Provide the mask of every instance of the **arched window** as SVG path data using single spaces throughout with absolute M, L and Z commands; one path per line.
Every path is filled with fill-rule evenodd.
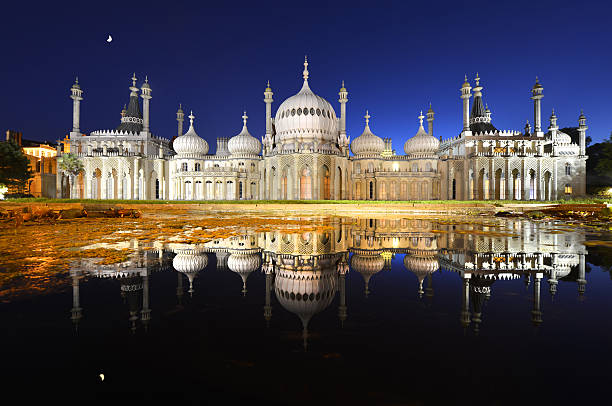
M 300 184 L 300 199 L 304 200 L 305 199 L 312 199 L 311 174 L 310 168 L 306 167 L 301 171 Z
M 181 164 L 181 171 L 187 171 L 188 169 L 188 164 L 185 162 Z
M 568 162 L 565 166 L 565 175 L 571 176 L 571 166 Z
M 432 164 L 429 162 L 427 162 L 426 166 L 426 170 L 427 172 L 431 172 L 432 170 Z
M 360 163 L 357 163 L 355 167 L 355 172 L 356 174 L 360 174 L 361 172 L 361 167 Z
M 256 167 L 254 163 L 251 163 L 251 171 L 254 172 Z
M 195 171 L 199 171 L 201 170 L 201 166 L 200 163 L 195 163 Z
M 572 186 L 570 184 L 566 184 L 565 187 L 565 194 L 567 195 L 571 195 L 572 193 Z
M 412 172 L 418 172 L 418 164 L 414 163 L 412 166 Z
M 369 187 L 370 191 L 369 189 L 370 198 L 369 196 L 370 199 L 374 199 L 374 185 L 372 181 L 371 180 Z

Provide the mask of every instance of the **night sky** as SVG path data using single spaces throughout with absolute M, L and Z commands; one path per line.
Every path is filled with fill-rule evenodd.
M 117 127 L 121 109 L 128 100 L 131 73 L 136 72 L 139 87 L 147 74 L 152 88 L 151 127 L 154 134 L 168 138 L 176 135 L 176 112 L 179 102 L 196 114 L 196 130 L 214 149 L 216 136 L 232 137 L 241 130 L 243 109 L 247 109 L 250 133 L 260 139 L 265 130 L 265 106 L 262 95 L 268 79 L 274 92 L 273 115 L 282 101 L 301 88 L 304 55 L 308 55 L 311 89 L 329 101 L 339 115 L 338 91 L 343 79 L 349 92 L 347 128 L 351 140 L 362 133 L 366 108 L 371 112 L 371 131 L 382 137 L 392 137 L 395 150 L 403 155 L 403 142 L 417 132 L 419 110 L 427 110 L 430 101 L 435 111 L 434 135 L 446 138 L 459 134 L 462 125 L 460 87 L 466 73 L 473 87 L 476 72 L 480 73 L 484 101 L 490 106 L 493 124 L 500 129 L 523 130 L 526 118 L 533 124 L 533 109 L 530 90 L 537 74 L 544 88 L 543 127 L 548 127 L 551 110 L 554 106 L 561 127 L 576 126 L 581 107 L 586 112 L 589 135 L 597 142 L 609 137 L 612 127 L 612 6 L 602 2 L 532 1 L 521 2 L 454 1 L 248 2 L 155 3 L 84 1 L 68 5 L 19 1 L 3 5 L 0 117 L 0 128 L 22 131 L 26 139 L 54 141 L 70 132 L 73 106 L 68 92 L 77 74 L 84 92 L 81 110 L 81 132 Z M 110 44 L 105 41 L 109 33 L 114 39 Z

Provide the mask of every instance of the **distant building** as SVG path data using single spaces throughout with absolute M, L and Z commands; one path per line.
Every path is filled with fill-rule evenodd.
M 6 142 L 13 142 L 22 147 L 22 149 L 29 161 L 29 165 L 33 173 L 33 177 L 28 180 L 25 189 L 25 193 L 33 195 L 35 197 L 42 197 L 55 198 L 56 194 L 57 152 L 56 148 L 46 143 L 23 139 L 21 132 L 10 130 L 6 130 Z M 9 193 L 14 193 L 18 191 L 9 189 Z
M 181 107 L 177 112 L 178 134 L 173 140 L 153 135 L 150 128 L 149 107 L 152 91 L 147 79 L 138 89 L 133 76 L 128 106 L 121 111 L 121 122 L 116 129 L 94 131 L 85 136 L 80 131 L 80 103 L 83 91 L 77 81 L 71 88 L 73 103 L 73 127 L 70 137 L 70 150 L 84 160 L 85 173 L 72 189 L 77 197 L 111 199 L 231 200 L 256 199 L 289 200 L 337 199 L 358 200 L 427 200 L 431 199 L 468 200 L 554 200 L 584 195 L 586 191 L 586 117 L 581 113 L 578 120 L 577 142 L 559 129 L 555 113 L 551 114 L 548 132 L 543 132 L 540 113 L 543 88 L 536 78 L 531 98 L 534 102 L 534 129 L 528 122 L 524 131 L 498 130 L 491 122 L 491 112 L 483 102 L 480 78 L 476 75 L 474 91 L 466 78 L 460 90 L 463 107 L 463 126 L 459 135 L 445 139 L 433 137 L 434 112 L 432 108 L 418 116 L 419 126 L 416 134 L 404 143 L 404 155 L 395 154 L 390 138 L 377 137 L 370 128 L 370 116 L 366 110 L 364 132 L 351 141 L 346 131 L 346 108 L 348 93 L 343 82 L 339 92 L 340 116 L 336 115 L 333 106 L 310 89 L 308 64 L 305 60 L 302 86 L 299 92 L 283 101 L 272 116 L 273 92 L 268 82 L 264 92 L 266 131 L 262 137 L 254 137 L 248 132 L 246 111 L 241 132 L 233 137 L 218 137 L 215 154 L 209 153 L 209 144 L 195 132 L 193 112 L 189 116 L 189 130 L 183 134 L 184 113 Z M 57 187 L 73 184 L 69 175 L 62 174 Z M 470 99 L 473 95 L 473 107 L 470 113 Z M 426 117 L 428 130 L 423 127 Z

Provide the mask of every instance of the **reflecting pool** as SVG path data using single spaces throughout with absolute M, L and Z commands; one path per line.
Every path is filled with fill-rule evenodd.
M 196 243 L 124 238 L 131 250 L 127 262 L 103 265 L 95 258 L 80 258 L 71 262 L 68 270 L 43 283 L 36 293 L 13 288 L 4 294 L 2 308 L 4 355 L 2 385 L 33 397 L 56 397 L 70 403 L 84 403 L 159 400 L 157 393 L 168 393 L 173 404 L 185 399 L 197 403 L 253 400 L 270 404 L 517 404 L 560 404 L 590 401 L 605 395 L 612 336 L 610 327 L 612 280 L 610 276 L 608 235 L 560 222 L 485 217 L 380 219 L 314 218 L 319 227 L 233 229 L 229 236 Z

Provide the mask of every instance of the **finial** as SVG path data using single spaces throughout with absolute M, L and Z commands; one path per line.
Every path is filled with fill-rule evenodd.
M 270 82 L 268 79 L 267 84 L 268 89 L 270 86 Z
M 307 57 L 306 55 L 305 57 L 304 67 L 303 76 L 304 80 L 308 80 L 309 74 L 307 67 L 308 66 Z
M 245 110 L 243 115 L 242 117 L 244 126 L 246 127 L 246 125 L 248 117 L 246 113 L 246 110 Z
M 76 76 L 75 80 L 75 84 L 78 84 L 79 83 L 78 76 Z
M 183 110 L 182 109 L 182 103 L 179 103 L 179 109 Z
M 466 83 L 467 81 L 467 74 L 465 74 L 464 79 Z
M 423 124 L 424 115 L 423 117 L 422 111 L 421 109 L 420 114 L 419 116 L 418 116 L 420 124 L 421 128 Z
M 135 72 L 134 72 L 132 77 L 133 87 L 136 87 L 136 83 L 137 79 L 135 75 Z
M 148 75 L 146 75 L 145 78 L 145 83 L 148 83 Z
M 342 81 L 342 88 L 346 87 L 345 86 L 345 83 L 343 79 Z
M 479 82 L 480 80 L 478 72 L 476 74 L 475 83 L 476 81 L 476 86 L 479 86 Z
M 127 107 L 125 103 L 124 104 L 124 108 L 122 109 L 127 110 Z
M 195 116 L 193 114 L 192 109 L 190 112 L 190 115 L 188 116 L 190 120 L 190 124 L 192 127 L 193 123 Z
M 369 126 L 369 120 L 371 116 L 369 114 L 368 110 L 366 110 L 366 115 L 364 117 L 366 121 L 366 126 Z

